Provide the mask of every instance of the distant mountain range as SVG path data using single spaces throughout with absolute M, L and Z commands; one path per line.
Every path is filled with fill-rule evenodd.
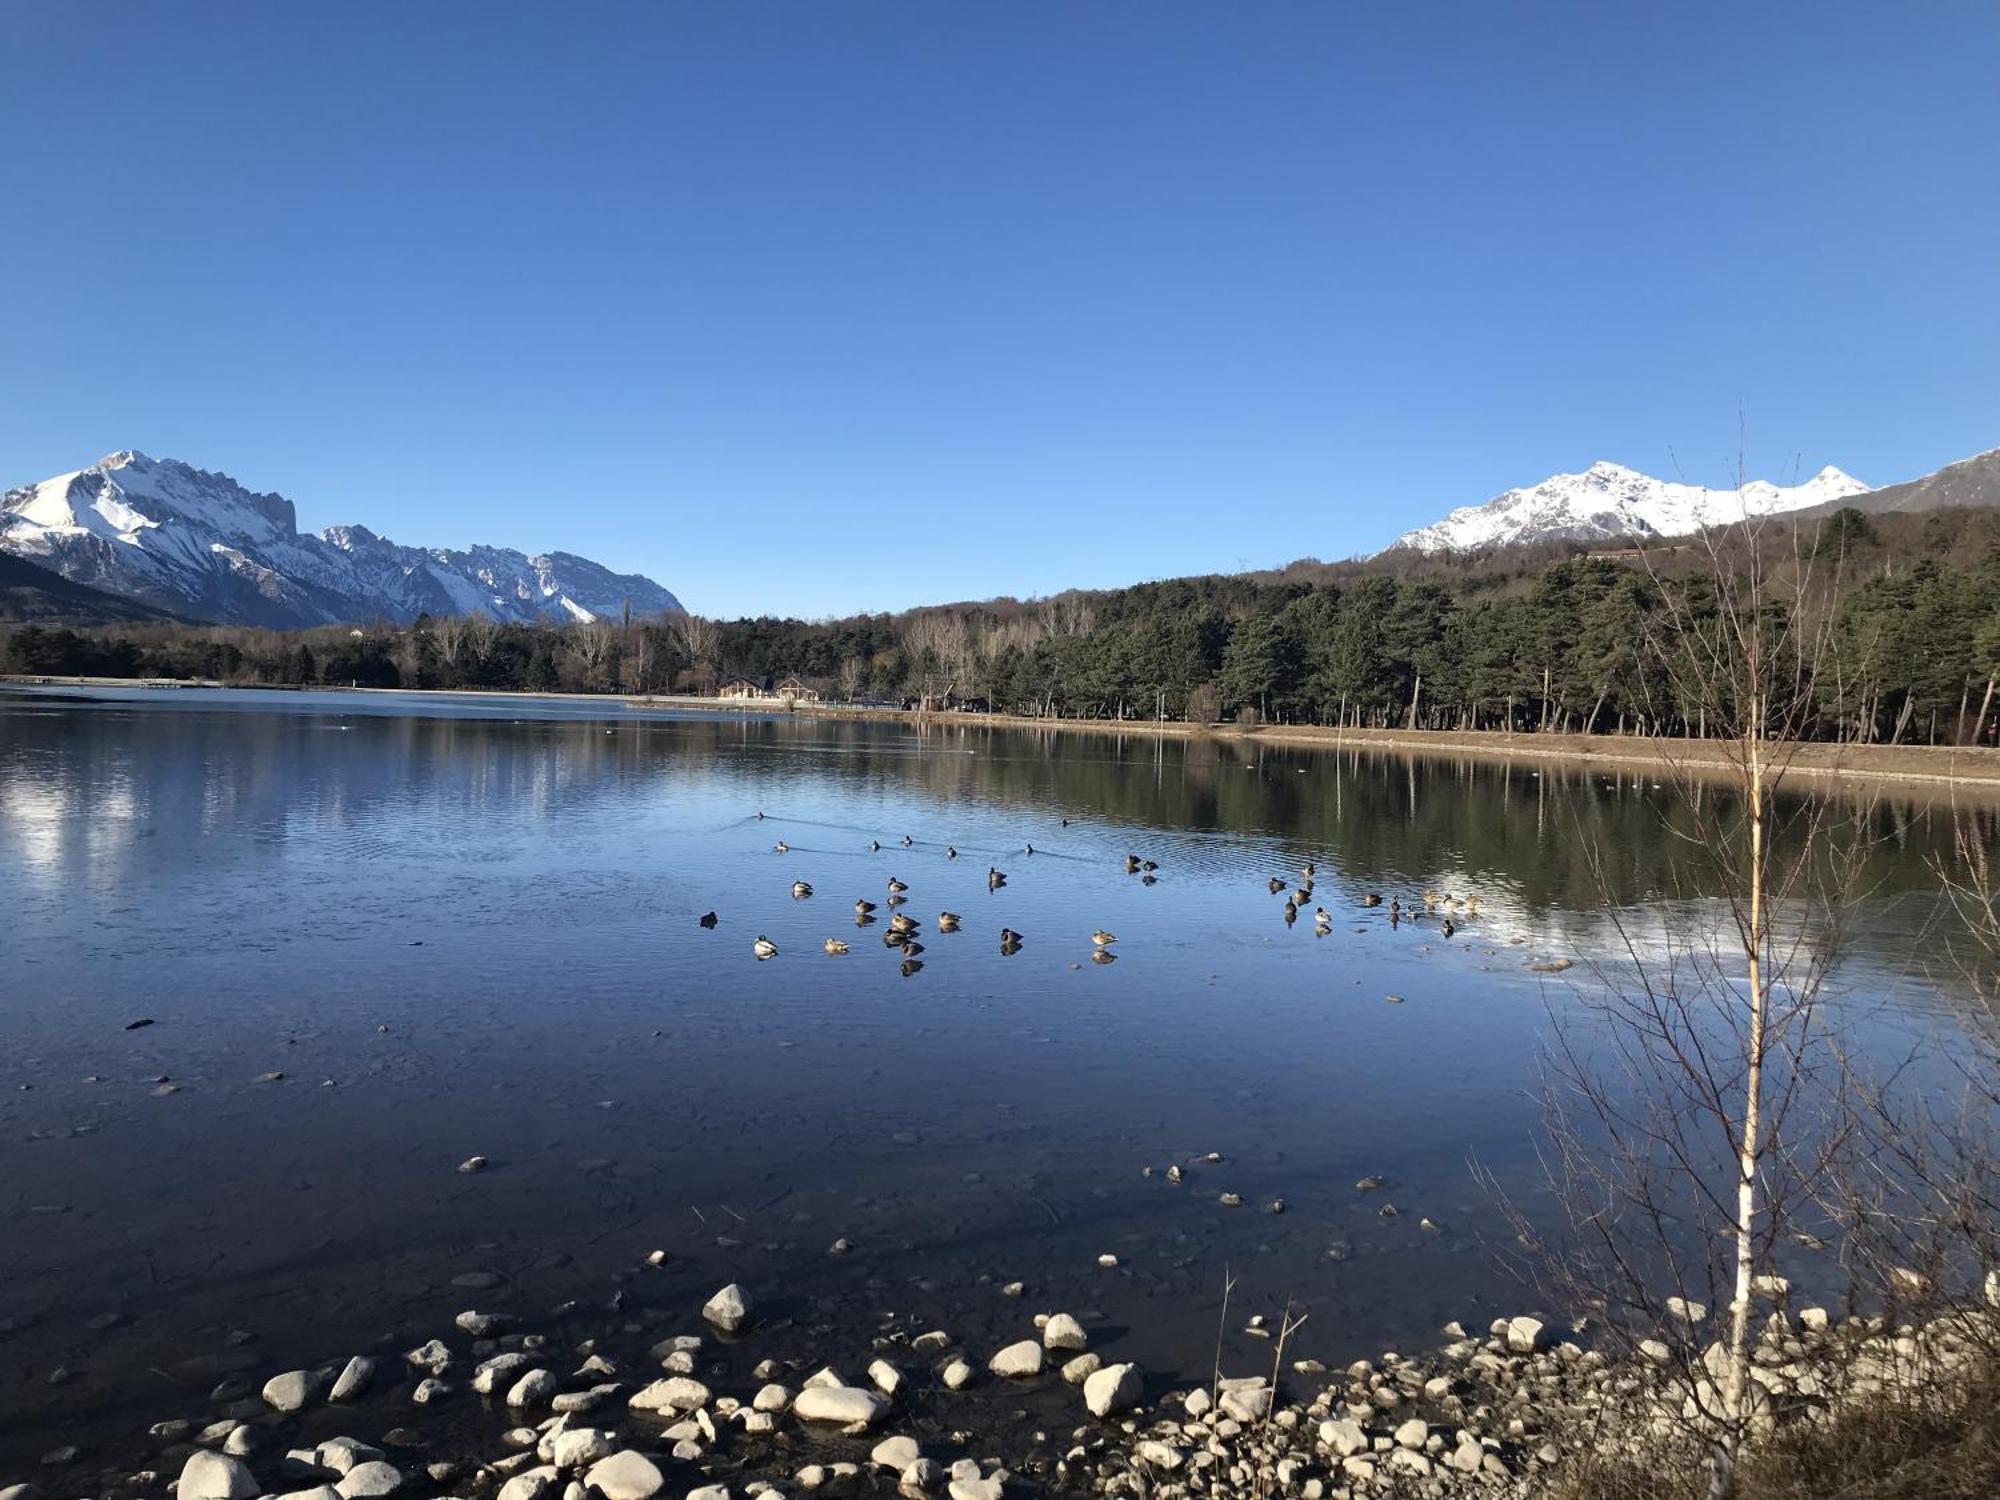
M 316 535 L 299 533 L 293 504 L 279 495 L 250 492 L 225 475 L 125 450 L 108 456 L 88 468 L 9 491 L 0 500 L 0 549 L 78 585 L 184 618 L 284 628 L 385 619 L 407 624 L 420 614 L 455 615 L 480 611 L 503 621 L 616 619 L 628 607 L 637 616 L 680 610 L 676 596 L 647 577 L 617 574 L 588 559 L 562 552 L 530 556 L 507 548 L 476 546 L 464 551 L 401 546 L 361 526 L 334 526 Z
M 1429 553 L 1482 552 L 1502 547 L 1551 540 L 1591 541 L 1680 536 L 1742 517 L 1791 513 L 1812 517 L 1849 506 L 1868 512 L 2000 505 L 2000 449 L 1957 463 L 1908 483 L 1877 489 L 1830 466 L 1803 483 L 1788 487 L 1755 480 L 1738 489 L 1712 489 L 1660 480 L 1614 463 L 1600 462 L 1581 473 L 1555 475 L 1534 486 L 1510 490 L 1482 504 L 1459 508 L 1435 523 L 1404 533 L 1388 550 L 1406 549 Z

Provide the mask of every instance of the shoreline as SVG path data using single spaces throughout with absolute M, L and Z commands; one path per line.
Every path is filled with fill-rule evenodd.
M 318 694 L 332 692 L 438 701 L 543 701 L 607 707 L 631 714 L 692 712 L 898 724 L 907 728 L 949 727 L 1150 738 L 1453 758 L 1475 756 L 1505 762 L 1659 772 L 1668 761 L 1707 776 L 1725 776 L 1732 768 L 1718 742 L 1675 738 L 1482 731 L 1347 729 L 1316 725 L 1198 726 L 1184 721 L 1076 719 L 940 710 L 926 713 L 898 708 L 715 699 L 683 695 L 625 695 L 485 689 L 342 688 L 329 685 L 286 687 L 189 680 L 10 676 L 0 676 L 7 686 L 138 689 L 165 692 L 193 689 Z M 2000 749 L 1971 746 L 1862 745 L 1807 742 L 1794 745 L 1785 775 L 1823 781 L 1888 784 L 2000 797 Z
M 1271 1347 L 1271 1357 L 1227 1361 L 1248 1373 L 1210 1376 L 1162 1375 L 1117 1357 L 1123 1331 L 1097 1311 L 1036 1310 L 1013 1285 L 1010 1329 L 977 1340 L 904 1314 L 887 1314 L 871 1337 L 829 1348 L 825 1329 L 803 1327 L 783 1289 L 729 1282 L 698 1306 L 702 1282 L 662 1306 L 568 1301 L 545 1315 L 520 1315 L 504 1277 L 460 1277 L 463 1308 L 447 1326 L 404 1327 L 314 1363 L 288 1368 L 288 1350 L 236 1362 L 204 1399 L 193 1391 L 124 1442 L 50 1447 L 38 1467 L 73 1494 L 88 1475 L 89 1492 L 122 1500 L 172 1489 L 178 1500 L 383 1500 L 494 1494 L 495 1499 L 722 1500 L 828 1490 L 931 1500 L 999 1500 L 1026 1493 L 1153 1497 L 1248 1493 L 1325 1500 L 1417 1493 L 1480 1500 L 1534 1496 L 1569 1464 L 1701 1456 L 1699 1437 L 1673 1431 L 1714 1357 L 1705 1310 L 1641 1343 L 1615 1337 L 1607 1351 L 1533 1315 L 1500 1316 L 1470 1329 L 1453 1320 L 1415 1354 L 1386 1351 L 1336 1369 L 1287 1354 L 1289 1332 L 1254 1316 L 1243 1329 Z M 1923 1326 L 1938 1359 L 1930 1374 L 1892 1363 L 1904 1326 L 1786 1304 L 1782 1292 L 1757 1338 L 1758 1437 L 1788 1424 L 1778 1405 L 1852 1411 L 1898 1389 L 1945 1388 L 1954 1361 L 1977 1359 L 1985 1308 L 1949 1310 Z M 0 1500 L 43 1500 L 48 1491 L 24 1475 L 0 1473 Z

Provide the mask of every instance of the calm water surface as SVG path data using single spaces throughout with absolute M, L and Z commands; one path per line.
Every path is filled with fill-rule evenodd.
M 1340 1361 L 1527 1304 L 1490 1253 L 1499 1215 L 1471 1178 L 1472 1159 L 1533 1202 L 1538 1039 L 1576 995 L 1527 965 L 1608 952 L 1585 841 L 1610 850 L 1621 899 L 1649 912 L 1665 886 L 1661 791 L 1640 779 L 1228 744 L 909 729 L 806 720 L 643 716 L 550 703 L 166 691 L 0 697 L 0 1458 L 37 1453 L 58 1433 L 158 1420 L 233 1366 L 231 1330 L 252 1332 L 262 1365 L 284 1369 L 408 1331 L 413 1344 L 473 1301 L 541 1308 L 626 1281 L 631 1298 L 685 1306 L 739 1278 L 784 1316 L 863 1337 L 887 1313 L 943 1323 L 976 1342 L 1018 1338 L 1025 1311 L 998 1287 L 1025 1280 L 1028 1306 L 1096 1312 L 1100 1346 L 1160 1372 L 1206 1370 L 1225 1264 L 1240 1277 L 1234 1308 L 1273 1313 L 1291 1296 L 1312 1312 L 1297 1352 Z M 1876 887 L 1841 979 L 1842 1003 L 1884 1050 L 1920 1044 L 1950 1024 L 1950 995 L 1912 956 L 1932 911 L 1924 863 L 1949 836 L 1937 814 L 1886 805 Z M 852 903 L 884 900 L 891 876 L 907 882 L 925 950 L 909 975 Z M 1427 887 L 1481 901 L 1454 937 L 1363 904 L 1369 891 L 1411 898 Z M 1312 860 L 1333 930 L 1285 924 L 1267 882 Z M 505 1274 L 507 1291 L 472 1297 L 449 1281 L 472 1268 Z M 1118 933 L 1115 963 L 1090 961 L 1097 927 Z M 1159 862 L 1156 884 L 1123 873 L 1127 852 Z M 1231 1352 L 1268 1366 L 1268 1346 L 1235 1338 Z M 1160 1173 L 1212 1151 L 1176 1189 Z M 657 1248 L 673 1265 L 634 1275 Z M 1027 942 L 1003 957 L 1003 924 Z

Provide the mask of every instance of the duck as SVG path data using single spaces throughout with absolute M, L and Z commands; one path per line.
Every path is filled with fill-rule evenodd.
M 893 895 L 900 895 L 908 890 L 907 884 L 892 876 L 887 883 L 887 889 Z
M 1456 924 L 1448 914 L 1442 921 L 1441 930 L 1444 937 L 1449 938 L 1457 931 Z
M 1302 874 L 1306 883 L 1311 884 L 1316 876 L 1316 865 L 1309 860 L 1303 865 Z
M 1363 897 L 1364 905 L 1371 908 L 1378 907 L 1382 904 L 1382 899 L 1379 894 L 1370 892 Z
M 876 904 L 863 899 L 857 899 L 854 909 L 857 915 L 865 917 L 876 910 Z
M 906 978 L 913 976 L 923 968 L 923 962 L 919 959 L 906 957 L 899 966 L 899 970 L 902 976 Z
M 1103 965 L 1116 962 L 1117 955 L 1108 948 L 1099 948 L 1092 951 L 1091 958 L 1092 963 Z
M 905 834 L 900 841 L 901 847 L 906 848 L 913 847 L 914 841 L 910 835 Z
M 913 938 L 906 938 L 901 947 L 906 958 L 912 958 L 924 952 L 924 945 Z
M 1288 927 L 1296 922 L 1298 913 L 1297 905 L 1289 899 L 1283 908 L 1283 918 Z
M 870 852 L 879 852 L 881 846 L 878 840 L 871 840 L 868 846 Z
M 945 853 L 945 857 L 949 860 L 956 860 L 959 856 L 955 846 L 947 846 Z
M 777 945 L 765 936 L 759 935 L 753 943 L 753 950 L 756 956 L 760 960 L 768 959 L 777 955 L 779 951 Z
M 899 949 L 911 939 L 907 930 L 893 929 L 883 935 L 883 947 Z
M 1061 827 L 1066 828 L 1070 825 L 1070 820 L 1066 817 L 1062 817 L 1059 821 Z
M 961 919 L 959 915 L 949 911 L 942 911 L 937 919 L 938 930 L 942 933 L 956 932 L 960 929 Z
M 1314 919 L 1317 925 L 1330 926 L 1333 920 L 1332 915 L 1323 906 L 1316 909 L 1314 913 Z
M 773 847 L 775 853 L 784 854 L 789 852 L 789 844 L 780 839 Z
M 1124 861 L 1125 872 L 1129 874 L 1137 874 L 1140 869 L 1140 861 L 1137 855 L 1131 854 L 1126 854 Z
M 1141 861 L 1140 867 L 1142 871 L 1150 873 L 1156 871 L 1159 867 L 1156 861 L 1148 859 Z
M 1092 940 L 1095 945 L 1101 948 L 1114 944 L 1118 941 L 1116 935 L 1100 928 L 1092 934 Z
M 1027 856 L 1031 856 L 1036 852 L 1032 843 L 1025 845 L 1023 853 Z
M 755 816 L 758 821 L 763 821 L 766 816 L 765 812 L 761 809 L 756 811 Z
M 836 938 L 829 937 L 824 942 L 823 946 L 826 953 L 830 955 L 844 955 L 849 953 L 850 949 L 847 943 Z
M 902 912 L 897 912 L 890 917 L 890 930 L 895 933 L 909 933 L 917 930 L 918 924 L 915 919 Z
M 1480 912 L 1480 898 L 1475 895 L 1466 899 L 1465 914 L 1469 917 L 1477 917 Z
M 1270 893 L 1275 894 L 1284 889 L 1285 883 L 1280 879 L 1276 877 L 1272 877 L 1267 881 L 1267 886 Z
M 813 896 L 813 889 L 810 884 L 802 880 L 797 880 L 792 884 L 791 893 L 795 899 L 805 899 Z
M 995 868 L 989 867 L 987 882 L 989 890 L 996 890 L 1005 885 L 1007 880 L 1006 875 Z
M 1311 901 L 1313 893 L 1313 887 L 1309 884 L 1296 888 L 1292 898 L 1295 904 L 1303 906 Z
M 1019 948 L 1024 941 L 1023 936 L 1010 928 L 1003 927 L 1000 934 L 1001 944 L 1003 953 Z
M 717 926 L 719 920 L 716 912 L 710 911 L 699 918 L 699 924 L 702 928 L 712 930 Z

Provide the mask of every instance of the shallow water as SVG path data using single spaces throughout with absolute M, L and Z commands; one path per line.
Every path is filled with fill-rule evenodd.
M 1586 844 L 1610 851 L 1618 898 L 1643 922 L 1667 889 L 1664 791 L 1637 779 L 1299 749 L 744 717 L 646 715 L 572 704 L 286 693 L 134 691 L 0 696 L 0 1222 L 0 1478 L 63 1435 L 137 1431 L 211 1383 L 238 1328 L 271 1370 L 324 1359 L 407 1329 L 414 1344 L 473 1301 L 450 1277 L 493 1268 L 523 1307 L 601 1292 L 658 1248 L 675 1258 L 639 1292 L 688 1307 L 731 1278 L 812 1323 L 863 1333 L 892 1311 L 998 1345 L 1036 1308 L 1088 1310 L 1115 1355 L 1188 1375 L 1208 1368 L 1225 1265 L 1239 1277 L 1236 1313 L 1309 1308 L 1296 1353 L 1339 1362 L 1530 1304 L 1490 1253 L 1502 1226 L 1470 1163 L 1535 1204 L 1538 1045 L 1611 942 Z M 1840 979 L 1841 1002 L 1885 1052 L 1950 1030 L 1950 983 L 1921 967 L 1942 814 L 1885 804 L 1873 888 Z M 925 950 L 912 974 L 851 908 L 906 880 Z M 1454 936 L 1362 900 L 1429 888 L 1481 901 Z M 1289 929 L 1265 883 L 1312 860 L 1314 901 Z M 1526 966 L 1549 956 L 1586 961 L 1553 981 Z M 1156 884 L 1123 873 L 1128 851 L 1159 862 Z M 1091 962 L 1096 928 L 1118 933 L 1115 963 Z M 1231 1353 L 1268 1365 L 1268 1346 L 1231 1336 Z

